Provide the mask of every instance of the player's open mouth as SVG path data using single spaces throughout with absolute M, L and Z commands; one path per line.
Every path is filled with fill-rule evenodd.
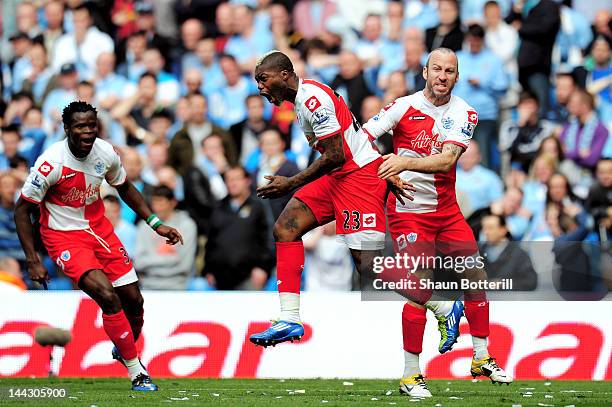
M 269 102 L 276 105 L 278 104 L 278 100 L 271 95 L 271 94 L 264 92 L 260 92 L 260 95 L 265 97 Z

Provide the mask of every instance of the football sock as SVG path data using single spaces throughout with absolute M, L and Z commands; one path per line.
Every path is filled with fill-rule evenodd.
M 422 351 L 422 345 L 426 321 L 426 308 L 419 308 L 412 304 L 406 303 L 404 306 L 402 314 L 402 323 L 403 343 L 404 351 L 419 355 Z
M 295 242 L 276 242 L 277 254 L 277 276 L 279 296 L 281 309 L 280 320 L 299 323 L 301 322 L 299 313 L 300 303 L 300 291 L 301 279 L 304 263 L 304 248 L 302 240 Z
M 452 309 L 454 302 L 450 301 L 428 301 L 425 305 L 427 309 L 431 310 L 436 316 L 444 316 L 448 314 Z
M 300 312 L 300 296 L 299 294 L 280 292 L 279 295 L 281 310 L 279 320 L 297 323 L 301 323 Z
M 133 380 L 140 374 L 144 374 L 148 376 L 149 375 L 147 371 L 141 363 L 138 357 L 128 360 L 123 359 L 128 370 L 131 380 Z
M 135 358 L 137 359 L 137 352 L 131 327 L 122 309 L 117 313 L 112 315 L 102 314 L 103 324 L 103 328 L 110 339 L 119 350 L 124 360 L 131 360 Z
M 131 327 L 134 338 L 134 342 L 136 342 L 140 336 L 142 329 L 144 321 L 144 309 L 139 314 L 135 314 L 125 313 L 126 317 L 128 320 Z
M 489 356 L 487 345 L 487 337 L 480 337 L 472 336 L 473 347 L 474 359 L 479 360 Z
M 489 337 L 489 303 L 486 299 L 478 301 L 468 300 L 466 295 L 466 300 L 464 301 L 465 307 L 465 314 L 469 324 L 471 336 L 482 337 Z
M 407 378 L 412 376 L 416 374 L 421 374 L 419 363 L 419 354 L 412 353 L 404 350 L 405 365 L 403 377 Z

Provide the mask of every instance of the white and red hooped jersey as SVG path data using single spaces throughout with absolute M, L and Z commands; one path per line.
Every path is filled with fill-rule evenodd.
M 70 152 L 67 139 L 53 144 L 38 158 L 23 187 L 21 194 L 22 198 L 34 203 L 40 204 L 41 214 L 41 227 L 62 231 L 81 230 L 111 225 L 104 216 L 104 206 L 100 194 L 101 183 L 105 180 L 112 186 L 118 186 L 126 181 L 126 173 L 121 163 L 119 156 L 110 143 L 97 138 L 92 149 L 86 157 L 81 159 L 77 158 Z
M 421 91 L 412 95 L 399 98 L 384 108 L 364 125 L 364 130 L 371 138 L 376 138 L 388 132 L 392 132 L 394 149 L 397 155 L 417 158 L 441 153 L 444 143 L 452 143 L 467 149 L 478 121 L 477 112 L 462 99 L 453 95 L 446 105 L 436 106 L 429 102 Z M 405 171 L 399 176 L 403 179 L 414 184 L 417 190 L 412 201 L 406 201 L 405 206 L 396 201 L 396 212 L 422 213 L 442 211 L 456 204 L 455 180 L 456 167 L 447 173 L 426 174 L 413 171 Z
M 323 151 L 318 142 L 323 139 L 340 133 L 343 137 L 344 152 L 346 161 L 341 168 L 331 173 L 336 177 L 341 176 L 364 166 L 380 157 L 380 155 L 354 118 L 344 100 L 329 87 L 314 80 L 300 79 L 295 102 L 295 110 L 298 121 L 311 147 L 322 153 Z

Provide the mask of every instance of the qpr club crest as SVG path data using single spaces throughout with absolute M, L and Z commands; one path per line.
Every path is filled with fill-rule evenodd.
M 69 250 L 66 250 L 61 253 L 60 258 L 63 261 L 69 261 L 71 258 L 71 254 Z
M 444 129 L 449 130 L 451 129 L 454 123 L 454 122 L 451 118 L 445 117 L 446 118 L 442 118 L 441 122 Z
M 99 161 L 95 164 L 94 168 L 97 174 L 101 174 L 104 172 L 105 168 L 104 164 L 100 161 Z

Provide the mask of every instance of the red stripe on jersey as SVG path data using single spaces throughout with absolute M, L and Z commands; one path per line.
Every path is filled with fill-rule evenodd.
M 436 173 L 434 179 L 434 183 L 437 193 L 437 212 L 448 210 L 451 211 L 456 209 L 455 206 L 457 206 L 455 185 L 456 181 L 456 164 L 448 173 Z
M 319 88 L 325 92 L 331 99 L 334 104 L 335 114 L 338 121 L 343 132 L 350 126 L 352 125 L 353 118 L 351 113 L 348 107 L 341 96 L 335 94 L 331 88 L 316 81 L 307 79 L 301 81 L 305 84 L 313 85 Z
M 77 171 L 65 166 L 62 169 L 62 174 L 59 181 L 51 187 L 46 196 L 47 203 L 48 202 L 56 205 L 77 208 L 85 206 L 86 197 L 92 192 L 87 190 L 85 175 L 83 172 Z
M 104 214 L 104 207 L 102 199 L 98 199 L 89 205 L 85 206 L 84 218 L 89 221 L 91 227 L 96 227 L 99 223 L 105 219 Z
M 343 147 L 345 158 L 345 165 L 341 167 L 341 171 L 344 173 L 350 170 L 358 168 L 356 163 L 352 162 L 353 156 L 344 133 L 353 123 L 353 115 L 341 96 L 334 93 L 334 92 L 331 88 L 316 81 L 305 79 L 303 83 L 316 86 L 325 92 L 330 98 L 334 104 L 335 114 L 340 125 L 343 138 Z M 336 133 L 332 133 L 332 134 L 321 137 L 319 139 L 328 137 Z
M 437 142 L 438 134 L 434 135 L 433 131 L 435 120 L 431 117 L 411 106 L 402 117 L 399 121 L 394 131 L 394 135 L 393 139 L 395 151 L 397 153 L 398 148 L 408 149 L 422 155 L 431 155 L 432 146 Z

